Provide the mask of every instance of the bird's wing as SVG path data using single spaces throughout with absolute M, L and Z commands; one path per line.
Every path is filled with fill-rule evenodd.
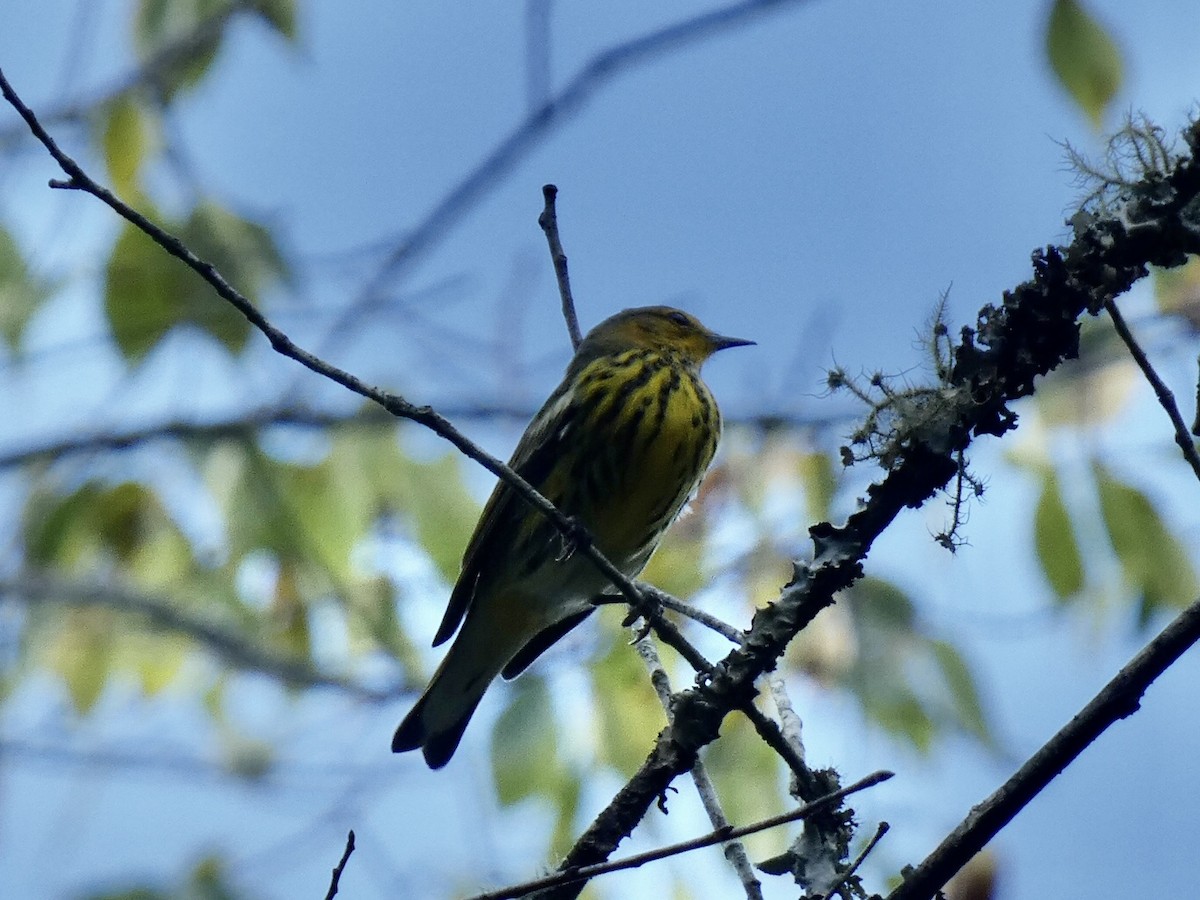
M 435 647 L 449 639 L 458 628 L 480 586 L 479 582 L 484 573 L 497 570 L 505 556 L 512 552 L 514 538 L 518 532 L 521 519 L 531 509 L 507 483 L 502 480 L 496 484 L 464 553 L 461 572 L 449 599 L 446 611 L 433 643 Z M 577 409 L 570 394 L 571 379 L 567 378 L 549 398 L 527 428 L 508 465 L 542 494 L 548 477 L 561 453 L 562 441 L 569 431 Z

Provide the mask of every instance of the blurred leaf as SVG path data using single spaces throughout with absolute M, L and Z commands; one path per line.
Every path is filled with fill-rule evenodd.
M 52 291 L 51 283 L 36 276 L 28 267 L 18 245 L 7 229 L 0 227 L 0 333 L 11 350 L 17 350 L 25 329 L 33 314 Z
M 1058 80 L 1098 130 L 1102 125 L 1105 109 L 1121 86 L 1123 71 L 1121 55 L 1115 43 L 1104 27 L 1097 22 L 1078 0 L 1055 0 L 1047 26 L 1046 47 L 1049 60 Z
M 165 99 L 171 100 L 178 91 L 194 86 L 205 75 L 216 56 L 232 11 L 236 6 L 230 0 L 140 0 L 133 21 L 134 46 L 143 62 L 170 47 L 176 50 L 156 74 L 156 86 L 160 88 Z
M 1097 320 L 1089 319 L 1080 327 L 1080 346 L 1078 358 L 1066 362 L 1045 378 L 1041 384 L 1034 401 L 1046 422 L 1054 425 L 1074 428 L 1104 423 L 1112 419 L 1123 410 L 1134 389 L 1140 382 L 1137 371 L 1122 342 L 1111 327 Z
M 720 737 L 706 749 L 703 759 L 727 817 L 732 823 L 748 823 L 778 813 L 783 793 L 782 769 L 779 758 L 762 740 L 744 714 L 726 717 L 721 727 Z M 787 841 L 787 829 L 771 829 L 745 838 L 752 855 L 763 856 L 777 854 L 783 850 Z
M 99 561 L 115 561 L 142 571 L 173 563 L 168 571 L 159 570 L 157 581 L 177 573 L 184 560 L 190 559 L 186 541 L 151 490 L 140 483 L 126 482 L 110 488 L 90 482 L 65 497 L 46 491 L 35 494 L 26 506 L 24 527 L 25 545 L 30 560 L 40 565 L 79 568 L 93 565 Z M 153 545 L 156 551 L 146 556 L 143 552 L 147 545 Z
M 122 354 L 131 361 L 139 361 L 175 326 L 187 323 L 197 326 L 235 353 L 242 349 L 250 332 L 250 323 L 195 273 L 131 225 L 125 224 L 108 261 L 105 297 L 106 316 Z M 241 219 L 210 203 L 198 204 L 187 221 L 179 225 L 165 223 L 199 258 L 214 265 L 230 283 L 253 301 L 262 290 L 286 275 L 287 269 L 269 232 L 259 224 Z
M 649 681 L 646 669 L 636 650 L 628 645 L 624 629 L 605 623 L 609 630 L 609 649 L 591 668 L 600 739 L 597 756 L 620 772 L 635 772 L 653 748 L 658 732 L 666 725 L 666 715 Z
M 975 678 L 961 653 L 950 643 L 940 640 L 931 640 L 930 645 L 948 689 L 957 717 L 957 724 L 976 737 L 986 745 L 994 745 L 994 738 L 986 718 Z
M 940 731 L 951 727 L 969 733 L 990 747 L 994 742 L 971 671 L 955 647 L 943 641 L 925 636 L 918 630 L 915 609 L 909 597 L 890 583 L 867 577 L 841 596 L 850 608 L 858 627 L 859 652 L 846 677 L 846 685 L 858 699 L 867 717 L 886 731 L 905 740 L 922 753 L 929 752 Z
M 52 668 L 62 676 L 75 710 L 83 716 L 91 711 L 106 685 L 111 667 L 114 630 L 114 617 L 110 611 L 94 607 L 85 607 L 68 611 L 53 636 L 49 654 L 49 661 Z
M 1100 501 L 1102 517 L 1115 553 L 1121 564 L 1126 580 L 1141 597 L 1141 619 L 1144 624 L 1154 612 L 1164 608 L 1182 608 L 1192 601 L 1199 591 L 1196 574 L 1182 545 L 1166 525 L 1147 496 L 1139 490 L 1118 480 L 1098 461 L 1093 466 Z
M 297 583 L 297 568 L 290 559 L 281 561 L 273 595 L 270 613 L 274 628 L 274 637 L 290 652 L 305 659 L 309 658 L 311 651 L 311 636 L 309 626 L 308 609 Z
M 126 642 L 131 637 L 137 638 L 135 651 L 131 654 L 130 665 L 136 672 L 140 686 L 145 696 L 152 697 L 160 693 L 178 677 L 190 648 L 189 642 L 179 635 L 159 634 L 152 635 L 126 635 Z
M 294 42 L 297 36 L 297 9 L 295 0 L 253 0 L 252 6 L 256 13 L 278 33 L 290 41 Z
M 838 470 L 834 465 L 833 459 L 828 453 L 817 451 L 801 453 L 798 459 L 798 468 L 807 501 L 808 516 L 811 521 L 823 521 L 830 517 L 831 504 L 836 491 Z
M 223 736 L 224 746 L 224 765 L 228 772 L 244 780 L 251 782 L 260 781 L 269 775 L 275 763 L 275 748 L 271 743 L 226 732 Z
M 708 583 L 708 578 L 704 568 L 703 535 L 695 531 L 673 527 L 667 531 L 640 577 L 664 591 L 680 599 L 687 599 Z
M 226 872 L 226 866 L 220 858 L 211 856 L 201 860 L 181 883 L 169 888 L 140 886 L 85 895 L 81 900 L 248 900 L 249 896 L 233 886 Z
M 535 675 L 527 675 L 514 682 L 511 700 L 496 722 L 493 731 L 492 756 L 493 775 L 500 804 L 508 806 L 528 797 L 546 792 L 547 786 L 554 783 L 562 768 L 557 752 L 557 725 L 545 681 Z
M 184 305 L 182 300 L 183 280 L 194 275 L 131 224 L 125 222 L 107 264 L 105 295 L 105 311 L 113 336 L 126 359 L 135 362 L 144 357 L 170 329 L 184 319 Z
M 1034 536 L 1035 550 L 1043 571 L 1058 600 L 1062 601 L 1077 594 L 1082 590 L 1084 582 L 1083 562 L 1070 518 L 1063 501 L 1057 476 L 1053 469 L 1047 468 L 1042 471 L 1042 490 L 1037 503 L 1034 520 Z
M 458 575 L 464 550 L 479 516 L 480 508 L 467 490 L 463 481 L 461 458 L 457 453 L 447 453 L 429 461 L 418 461 L 407 455 L 390 430 L 378 434 L 371 458 L 376 485 L 388 507 L 402 513 L 412 528 L 416 539 L 448 582 L 453 583 Z
M 1193 334 L 1200 330 L 1200 257 L 1191 256 L 1184 265 L 1171 268 L 1156 267 L 1152 269 L 1153 282 L 1156 304 L 1159 310 L 1165 314 L 1177 316 L 1186 322 Z
M 100 143 L 114 192 L 127 202 L 141 205 L 142 201 L 139 173 L 147 155 L 151 152 L 155 134 L 155 127 L 146 108 L 129 92 L 120 95 L 105 108 Z

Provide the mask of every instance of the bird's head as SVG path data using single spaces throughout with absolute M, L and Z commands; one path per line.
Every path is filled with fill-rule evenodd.
M 668 306 L 653 306 L 627 309 L 612 316 L 595 326 L 584 339 L 579 348 L 578 355 L 588 358 L 640 349 L 649 349 L 673 352 L 697 367 L 715 352 L 732 347 L 755 344 L 754 341 L 724 336 L 711 331 L 690 314 Z

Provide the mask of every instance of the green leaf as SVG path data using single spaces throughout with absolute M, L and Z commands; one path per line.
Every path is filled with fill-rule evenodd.
M 133 21 L 134 44 L 140 58 L 144 61 L 170 49 L 170 53 L 158 70 L 157 86 L 168 101 L 180 91 L 194 86 L 208 71 L 219 49 L 232 13 L 237 7 L 229 0 L 140 0 Z
M 609 651 L 592 666 L 591 672 L 600 736 L 599 757 L 621 772 L 635 772 L 652 749 L 657 735 L 666 723 L 666 715 L 649 681 L 645 665 L 634 648 L 628 646 L 625 630 L 608 625 L 609 629 Z
M 1123 75 L 1123 65 L 1120 52 L 1105 28 L 1087 11 L 1079 0 L 1055 0 L 1046 30 L 1046 49 L 1050 63 L 1059 81 L 1096 128 L 1101 128 L 1105 109 L 1120 87 Z
M 139 103 L 132 93 L 126 92 L 118 97 L 105 108 L 100 142 L 108 172 L 116 194 L 129 202 L 141 205 L 140 170 L 152 148 L 155 138 L 155 126 L 146 107 Z
M 930 645 L 948 689 L 957 717 L 957 724 L 975 736 L 986 745 L 994 745 L 994 739 L 987 720 L 974 676 L 958 649 L 946 641 L 931 640 Z
M 251 328 L 245 317 L 219 295 L 196 273 L 168 253 L 130 224 L 124 226 L 108 262 L 104 309 L 122 355 L 134 362 L 141 360 L 173 327 L 189 323 L 212 335 L 234 354 L 242 350 Z M 267 228 L 237 217 L 207 201 L 196 206 L 188 220 L 181 224 L 166 224 L 199 258 L 214 265 L 230 283 L 255 303 L 257 294 L 285 276 L 288 270 Z
M 54 634 L 48 655 L 50 666 L 62 676 L 75 710 L 83 716 L 91 711 L 106 685 L 113 660 L 112 652 L 114 619 L 110 611 L 93 607 L 84 607 L 69 611 Z
M 1164 313 L 1178 317 L 1187 323 L 1192 333 L 1200 331 L 1200 256 L 1190 256 L 1184 265 L 1171 268 L 1156 267 L 1152 269 L 1153 283 L 1157 308 Z
M 728 716 L 722 725 L 719 738 L 706 749 L 703 759 L 714 784 L 723 809 L 731 822 L 739 823 L 756 821 L 779 812 L 782 793 L 781 766 L 779 758 L 758 735 L 753 726 L 744 715 Z M 754 856 L 776 855 L 783 850 L 786 842 L 786 830 L 771 829 L 748 837 L 745 841 Z
M 405 454 L 390 430 L 380 435 L 382 441 L 375 449 L 376 478 L 387 504 L 406 515 L 421 546 L 430 557 L 447 583 L 453 583 L 459 572 L 463 553 L 479 515 L 478 505 L 467 490 L 463 481 L 461 459 L 457 453 L 449 453 L 430 461 L 418 461 Z
M 1072 524 L 1061 494 L 1058 478 L 1053 469 L 1047 468 L 1042 472 L 1042 490 L 1037 503 L 1034 520 L 1034 540 L 1037 557 L 1044 573 L 1058 600 L 1062 601 L 1077 594 L 1082 590 L 1084 582 L 1083 562 Z
M 834 465 L 833 459 L 828 453 L 816 451 L 802 453 L 799 457 L 798 468 L 807 501 L 808 518 L 812 521 L 822 521 L 830 518 L 831 504 L 837 488 L 838 469 Z
M 106 274 L 105 309 L 110 328 L 122 354 L 133 363 L 142 359 L 168 331 L 183 319 L 184 311 L 181 295 L 181 287 L 186 270 L 181 262 L 170 257 L 157 245 L 132 225 L 125 223 L 108 261 Z
M 1097 461 L 1093 466 L 1103 519 L 1114 551 L 1121 564 L 1126 580 L 1141 596 L 1141 616 L 1143 625 L 1155 611 L 1164 608 L 1182 608 L 1192 601 L 1199 592 L 1197 578 L 1184 547 L 1166 525 L 1150 500 L 1143 492 L 1118 480 Z
M 294 43 L 297 36 L 297 9 L 295 0 L 254 0 L 253 10 L 279 34 Z
M 25 329 L 33 314 L 45 299 L 50 295 L 52 288 L 49 282 L 36 276 L 28 267 L 18 245 L 7 229 L 0 226 L 0 333 L 11 350 L 17 350 Z
M 548 690 L 543 680 L 535 675 L 527 675 L 514 682 L 511 700 L 496 722 L 493 731 L 492 758 L 493 775 L 500 804 L 509 806 L 525 798 L 542 793 L 562 773 L 562 765 L 557 754 L 557 727 Z

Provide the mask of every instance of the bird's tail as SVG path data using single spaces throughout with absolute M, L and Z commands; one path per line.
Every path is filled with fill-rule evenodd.
M 396 730 L 392 744 L 394 753 L 420 748 L 428 765 L 434 769 L 442 768 L 453 755 L 472 716 L 489 685 L 527 638 L 520 616 L 511 615 L 506 598 L 496 604 L 479 605 L 469 611 L 461 629 L 423 694 Z

